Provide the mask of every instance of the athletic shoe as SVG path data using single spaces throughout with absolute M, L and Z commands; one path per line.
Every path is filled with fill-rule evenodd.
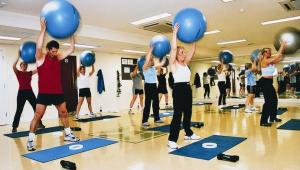
M 164 123 L 164 121 L 160 119 L 156 121 L 154 122 L 156 123 Z
M 184 140 L 199 140 L 200 138 L 198 135 L 194 134 L 190 136 L 184 136 Z
M 252 110 L 251 110 L 247 108 L 246 110 L 245 108 L 245 112 L 248 113 L 252 113 Z
M 30 151 L 35 151 L 36 149 L 34 147 L 34 142 L 35 141 L 31 140 L 32 141 L 28 140 L 27 145 L 27 150 Z
M 75 120 L 80 120 L 80 119 L 79 115 L 75 115 L 74 121 Z
M 168 142 L 167 146 L 171 149 L 178 149 L 178 147 L 177 143 L 172 141 L 168 141 Z
M 90 118 L 91 116 L 92 118 L 98 116 L 92 112 L 89 114 Z
M 71 133 L 67 135 L 65 135 L 64 140 L 65 141 L 76 142 L 80 140 L 80 139 L 75 136 Z
M 274 120 L 270 120 L 271 123 L 280 122 L 283 120 L 281 119 L 277 118 Z
M 252 108 L 251 106 L 251 111 L 258 111 L 259 109 L 254 106 Z
M 130 109 L 129 108 L 128 114 L 134 114 L 134 112 Z
M 17 128 L 13 128 L 12 131 L 12 133 L 16 133 L 17 132 Z
M 271 127 L 273 125 L 270 123 L 260 123 L 260 126 Z
M 223 105 L 218 105 L 218 108 L 221 109 L 223 108 Z
M 142 123 L 143 128 L 144 127 L 147 127 L 151 125 L 147 122 L 146 122 Z
M 45 124 L 44 126 L 42 122 L 41 121 L 38 127 L 38 129 L 44 129 L 45 128 Z

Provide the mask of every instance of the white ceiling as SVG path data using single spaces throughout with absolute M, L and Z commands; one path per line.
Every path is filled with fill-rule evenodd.
M 272 44 L 274 35 L 282 28 L 289 26 L 300 28 L 300 22 L 299 20 L 271 25 L 263 26 L 259 23 L 265 21 L 295 16 L 300 16 L 300 10 L 288 12 L 283 9 L 279 4 L 280 0 L 234 0 L 233 2 L 225 3 L 220 0 L 153 0 L 149 1 L 141 0 L 74 0 L 70 1 L 76 6 L 80 13 L 82 19 L 81 24 L 88 25 L 129 33 L 138 34 L 145 36 L 151 37 L 157 33 L 141 30 L 130 24 L 130 22 L 155 15 L 167 12 L 173 15 L 166 20 L 171 21 L 177 11 L 183 8 L 192 7 L 200 9 L 206 17 L 207 21 L 208 31 L 216 29 L 220 30 L 220 33 L 206 36 L 198 42 L 197 58 L 209 58 L 213 59 L 221 49 L 229 49 L 235 51 L 237 56 L 243 56 L 255 49 L 259 46 Z M 9 3 L 5 6 L 0 8 L 0 10 L 24 14 L 28 15 L 39 16 L 40 10 L 48 0 L 1 0 Z M 109 42 L 109 46 L 102 45 L 105 40 L 90 39 L 81 37 L 86 42 L 101 44 L 102 49 L 113 47 L 109 51 L 119 50 L 125 47 L 143 50 L 147 49 L 146 43 L 140 45 L 132 42 L 124 43 L 116 42 Z M 220 46 L 215 43 L 222 41 L 236 40 L 238 39 L 246 39 L 247 42 L 232 45 Z M 0 35 L 10 31 L 3 31 L 0 25 Z M 22 30 L 12 28 L 11 32 L 19 32 Z M 240 50 L 245 48 L 249 50 Z

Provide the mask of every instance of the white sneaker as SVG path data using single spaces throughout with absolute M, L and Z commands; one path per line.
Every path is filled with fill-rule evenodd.
M 258 111 L 259 109 L 254 106 L 252 108 L 251 106 L 251 111 Z
M 147 122 L 146 122 L 142 123 L 143 128 L 144 127 L 147 127 L 151 125 Z
M 98 116 L 94 113 L 92 112 L 88 115 L 91 117 L 93 117 L 91 118 Z
M 155 123 L 164 123 L 164 121 L 160 119 L 160 120 L 155 121 Z
M 223 108 L 223 105 L 219 105 L 218 108 L 221 109 Z
M 252 113 L 252 110 L 247 108 L 246 110 L 245 108 L 245 112 L 248 113 Z
M 168 141 L 168 142 L 167 146 L 171 149 L 178 149 L 178 147 L 177 143 L 172 141 Z
M 184 140 L 199 140 L 200 138 L 198 135 L 194 134 L 190 136 L 184 136 Z
M 79 115 L 75 115 L 74 121 L 75 120 L 80 120 L 80 119 Z
M 28 140 L 27 145 L 27 150 L 30 151 L 35 151 L 36 149 L 34 147 L 34 141 L 32 140 Z
M 76 142 L 80 140 L 80 139 L 75 136 L 71 133 L 67 135 L 65 135 L 64 140 L 65 141 Z

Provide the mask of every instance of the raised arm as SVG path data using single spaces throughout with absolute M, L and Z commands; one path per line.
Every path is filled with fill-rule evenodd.
M 17 64 L 19 60 L 20 56 L 19 55 L 13 64 L 13 69 L 15 74 L 17 74 L 18 70 L 17 68 Z
M 143 69 L 144 71 L 148 69 L 151 65 L 150 64 L 150 60 L 152 59 L 152 55 L 153 47 L 151 46 L 149 50 L 147 55 L 146 56 L 145 62 L 143 66 Z
M 36 54 L 35 56 L 37 61 L 42 60 L 43 60 L 44 54 L 43 56 L 43 52 L 42 50 L 45 36 L 46 28 L 46 22 L 45 18 L 42 18 L 40 22 L 41 28 L 39 36 L 36 47 Z
M 223 62 L 223 60 L 221 60 L 220 64 L 217 68 L 217 73 L 220 74 L 222 73 L 224 65 Z
M 75 48 L 75 39 L 74 35 L 70 37 L 70 45 L 68 49 L 63 53 L 59 55 L 58 54 L 58 59 L 61 60 L 65 59 L 65 58 L 74 52 Z
M 196 43 L 195 41 L 192 45 L 192 48 L 188 53 L 185 59 L 185 63 L 188 64 L 191 60 L 195 53 L 196 47 Z
M 77 69 L 77 77 L 81 76 L 80 75 L 80 65 Z
M 175 64 L 177 51 L 177 33 L 180 26 L 178 23 L 176 23 L 173 29 L 173 33 L 172 40 L 171 49 L 169 61 L 171 66 Z
M 284 59 L 284 55 L 283 54 L 286 44 L 286 42 L 281 41 L 280 43 L 281 45 L 277 53 L 273 58 L 269 59 L 266 60 L 267 64 L 276 64 L 280 62 Z
M 92 66 L 91 72 L 90 70 L 89 76 L 92 76 L 95 71 L 94 67 L 94 63 Z
M 37 74 L 37 69 L 33 69 L 35 70 L 32 70 L 32 75 Z

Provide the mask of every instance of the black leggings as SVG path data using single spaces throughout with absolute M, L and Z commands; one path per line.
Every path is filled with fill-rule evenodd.
M 153 101 L 152 106 L 153 113 L 154 119 L 154 121 L 160 120 L 159 115 L 159 100 L 158 91 L 156 83 L 151 84 L 149 83 L 145 83 L 144 87 L 145 91 L 145 106 L 143 112 L 143 116 L 142 123 L 148 122 L 150 111 L 151 101 Z
M 223 105 L 226 105 L 226 86 L 225 81 L 219 81 L 218 84 L 219 91 L 220 93 L 218 103 L 218 105 L 222 105 L 223 102 Z
M 177 142 L 179 135 L 181 123 L 182 115 L 183 112 L 183 127 L 187 136 L 192 136 L 193 132 L 190 128 L 191 119 L 192 113 L 192 91 L 190 86 L 189 83 L 175 83 L 173 92 L 173 101 L 174 113 L 173 118 L 171 122 L 170 129 L 169 141 L 172 141 Z
M 32 107 L 35 113 L 36 107 L 36 98 L 32 90 L 20 90 L 18 91 L 17 100 L 17 109 L 15 114 L 14 119 L 12 126 L 13 128 L 17 128 L 19 125 L 21 115 L 26 101 L 28 100 Z
M 204 99 L 207 95 L 207 97 L 210 97 L 210 88 L 209 84 L 204 84 L 204 88 L 205 90 L 204 95 Z
M 267 78 L 261 78 L 260 81 L 261 89 L 263 93 L 265 102 L 263 105 L 262 115 L 261 118 L 260 122 L 263 123 L 268 123 L 268 119 L 270 118 L 270 120 L 275 120 L 276 118 L 277 112 L 278 100 L 276 92 L 274 87 L 273 86 L 273 79 Z

